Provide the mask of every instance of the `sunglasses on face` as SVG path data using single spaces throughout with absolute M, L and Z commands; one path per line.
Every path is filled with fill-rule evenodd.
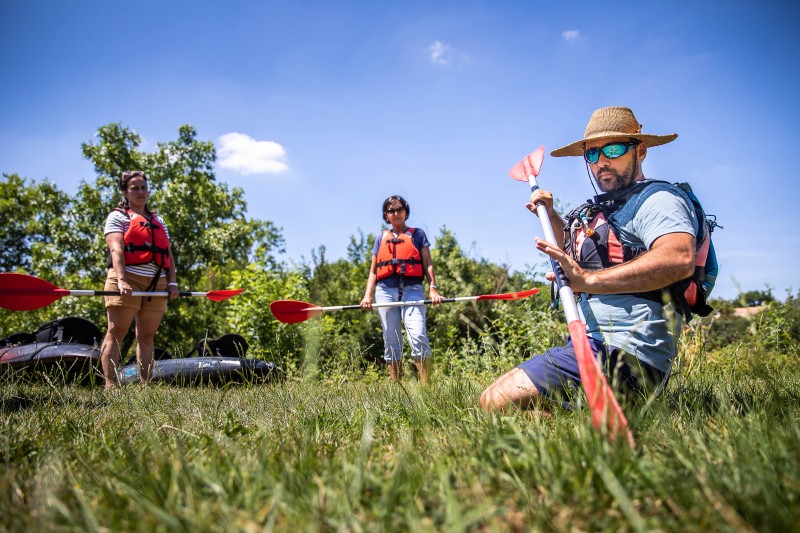
M 637 142 L 617 142 L 607 144 L 599 148 L 592 148 L 584 150 L 584 157 L 588 163 L 597 163 L 601 153 L 608 159 L 614 159 L 626 154 L 630 149 L 638 144 Z
M 387 208 L 386 213 L 390 215 L 397 214 L 401 213 L 405 211 L 405 208 L 403 207 L 399 207 L 397 208 L 392 209 L 388 209 Z
M 145 179 L 147 179 L 147 177 L 143 171 L 137 171 L 139 170 L 135 171 L 124 171 L 121 176 L 122 180 L 125 180 L 130 179 L 134 177 L 141 177 Z

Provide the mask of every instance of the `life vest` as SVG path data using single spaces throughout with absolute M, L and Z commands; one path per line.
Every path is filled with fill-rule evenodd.
M 661 303 L 670 299 L 689 322 L 693 314 L 708 316 L 713 309 L 708 305 L 707 300 L 714 286 L 718 270 L 718 264 L 711 237 L 712 232 L 718 225 L 713 215 L 707 216 L 688 183 L 671 183 L 655 180 L 636 183 L 622 190 L 599 195 L 570 212 L 565 218 L 564 241 L 566 250 L 581 267 L 587 270 L 598 270 L 611 267 L 631 260 L 645 252 L 646 248 L 624 245 L 619 237 L 619 228 L 631 220 L 646 199 L 655 192 L 667 190 L 681 197 L 695 213 L 698 221 L 698 230 L 696 234 L 696 259 L 694 274 L 663 289 L 632 294 L 638 297 Z
M 163 225 L 159 223 L 155 215 L 151 213 L 148 218 L 128 209 L 115 208 L 130 218 L 130 225 L 127 231 L 123 234 L 124 248 L 124 259 L 126 265 L 136 265 L 147 264 L 152 262 L 165 270 L 170 267 L 170 243 Z M 113 266 L 109 254 L 108 263 L 109 269 Z
M 408 278 L 424 278 L 422 259 L 420 250 L 413 243 L 413 235 L 416 228 L 409 228 L 396 236 L 389 230 L 383 230 L 381 241 L 377 256 L 377 279 L 381 280 L 395 274 Z

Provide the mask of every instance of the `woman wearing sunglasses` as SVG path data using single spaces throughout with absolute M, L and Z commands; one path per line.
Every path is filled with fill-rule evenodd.
M 131 296 L 132 291 L 168 291 L 170 300 L 179 296 L 175 265 L 166 225 L 160 217 L 150 210 L 147 204 L 149 194 L 147 177 L 143 171 L 127 171 L 122 173 L 119 183 L 122 199 L 107 217 L 104 228 L 105 239 L 108 249 L 106 291 L 118 291 L 120 296 L 105 296 L 105 302 L 108 318 L 108 330 L 101 348 L 101 359 L 106 389 L 118 385 L 117 369 L 119 364 L 120 345 L 135 318 L 136 323 L 137 359 L 142 383 L 148 383 L 151 374 L 154 352 L 154 337 L 167 306 L 167 298 Z
M 389 196 L 383 203 L 382 212 L 384 221 L 392 227 L 382 231 L 380 237 L 376 240 L 364 297 L 361 302 L 361 308 L 372 309 L 373 293 L 374 289 L 376 303 L 425 300 L 423 280 L 429 281 L 429 295 L 434 305 L 440 303 L 443 297 L 438 293 L 430 250 L 430 244 L 423 229 L 407 227 L 406 222 L 410 214 L 410 205 L 400 195 Z M 431 368 L 431 352 L 426 329 L 426 307 L 422 305 L 378 308 L 382 324 L 385 349 L 384 356 L 392 380 L 397 381 L 403 377 L 401 321 L 405 327 L 420 382 L 426 384 L 430 382 Z
M 645 179 L 642 166 L 649 149 L 673 141 L 678 134 L 658 135 L 642 133 L 641 126 L 631 110 L 622 106 L 597 109 L 591 116 L 583 138 L 550 153 L 556 157 L 573 156 L 582 158 L 591 177 L 602 192 L 594 201 L 580 206 L 564 218 L 554 210 L 552 193 L 542 190 L 535 191 L 526 206 L 536 215 L 536 204 L 544 204 L 558 242 L 556 246 L 537 238 L 537 248 L 559 263 L 579 299 L 579 305 L 590 345 L 602 362 L 611 384 L 627 398 L 649 397 L 665 386 L 675 354 L 681 319 L 664 310 L 665 291 L 692 276 L 695 270 L 696 240 L 699 224 L 692 202 L 681 189 L 669 183 Z M 480 403 L 485 410 L 535 406 L 542 397 L 570 406 L 570 396 L 582 384 L 574 349 L 571 342 L 536 356 L 501 376 L 482 393 Z M 551 272 L 547 279 L 555 280 Z

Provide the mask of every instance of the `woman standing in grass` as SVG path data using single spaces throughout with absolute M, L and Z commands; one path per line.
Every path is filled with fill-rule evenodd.
M 117 369 L 119 364 L 120 344 L 136 318 L 137 358 L 142 383 L 147 383 L 150 377 L 154 355 L 154 337 L 167 306 L 167 300 L 162 297 L 131 297 L 132 291 L 168 291 L 170 300 L 178 296 L 175 264 L 171 249 L 168 232 L 163 220 L 148 208 L 147 203 L 149 196 L 147 177 L 143 171 L 127 171 L 122 173 L 119 183 L 123 198 L 106 219 L 104 232 L 109 254 L 107 263 L 108 269 L 105 291 L 118 291 L 120 296 L 105 296 L 108 319 L 108 329 L 101 348 L 101 359 L 106 389 L 118 385 Z
M 364 297 L 361 302 L 361 308 L 372 309 L 372 295 L 374 289 L 376 303 L 425 300 L 423 281 L 426 277 L 429 284 L 429 296 L 435 305 L 443 300 L 437 289 L 433 264 L 430 253 L 430 244 L 423 229 L 407 227 L 406 222 L 410 214 L 410 206 L 401 196 L 393 195 L 384 200 L 382 211 L 384 221 L 391 225 L 391 229 L 383 230 L 380 237 L 376 240 Z M 392 380 L 397 381 L 403 377 L 402 357 L 402 340 L 401 321 L 405 327 L 420 382 L 429 384 L 431 371 L 431 353 L 426 328 L 426 307 L 421 305 L 378 308 L 383 330 L 385 349 L 384 356 Z

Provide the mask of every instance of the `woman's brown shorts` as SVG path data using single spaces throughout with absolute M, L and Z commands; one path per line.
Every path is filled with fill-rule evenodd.
M 118 296 L 105 296 L 105 307 L 119 307 L 133 309 L 140 311 L 158 311 L 162 312 L 166 311 L 167 305 L 167 297 L 161 296 L 146 297 L 136 296 L 130 296 L 126 297 Z M 152 281 L 152 277 L 137 275 L 126 271 L 126 279 L 134 291 L 143 291 L 149 286 Z M 105 291 L 119 291 L 115 269 L 109 269 L 105 286 Z M 161 276 L 158 281 L 155 290 L 162 292 L 166 292 L 167 288 L 167 280 L 166 276 Z

